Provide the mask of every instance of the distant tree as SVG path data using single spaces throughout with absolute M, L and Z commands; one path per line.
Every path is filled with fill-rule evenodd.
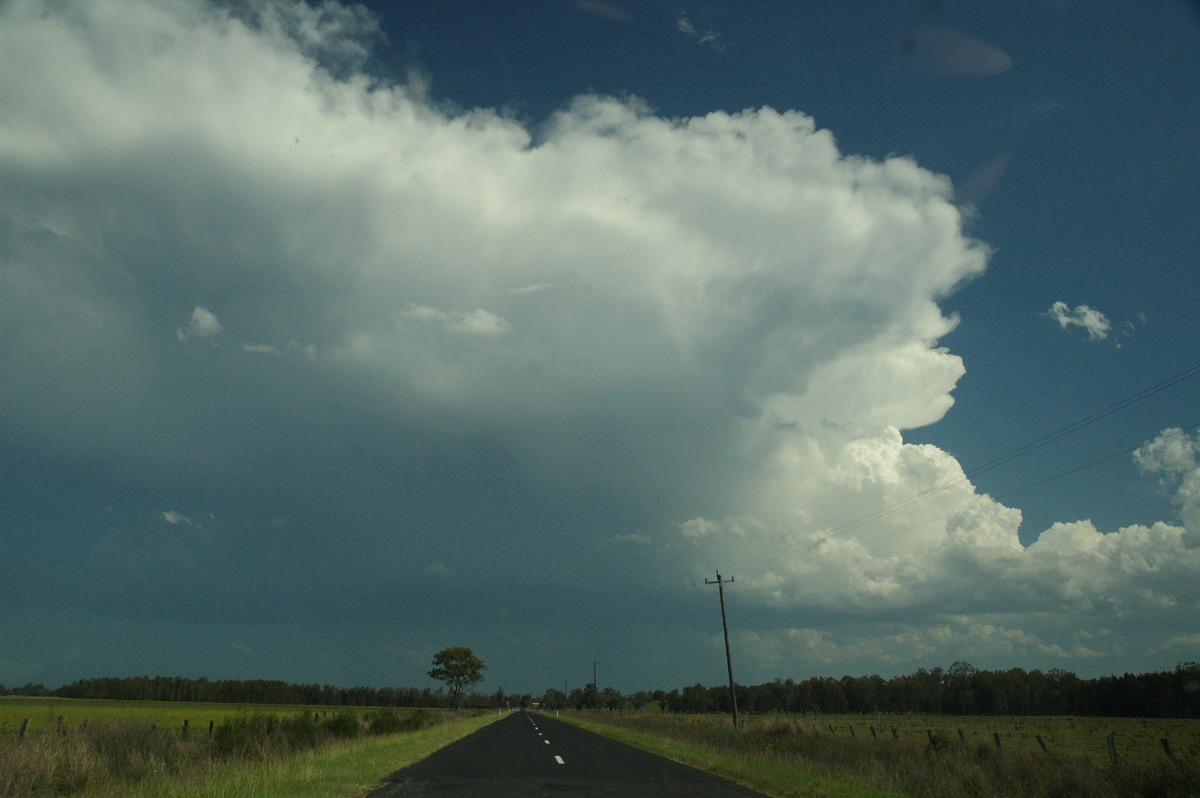
M 568 696 L 564 692 L 552 687 L 546 690 L 541 700 L 544 707 L 548 709 L 561 709 L 567 707 Z
M 630 706 L 636 711 L 640 711 L 653 700 L 652 695 L 648 692 L 644 690 L 640 690 L 627 697 Z
M 432 678 L 443 682 L 448 686 L 453 706 L 456 711 L 459 707 L 464 690 L 484 680 L 483 671 L 487 669 L 485 663 L 475 655 L 470 648 L 459 646 L 444 649 L 436 653 L 433 660 L 434 667 L 427 674 Z

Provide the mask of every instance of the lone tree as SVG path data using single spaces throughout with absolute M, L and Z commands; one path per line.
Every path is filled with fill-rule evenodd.
M 454 709 L 458 710 L 464 689 L 471 687 L 484 680 L 483 671 L 487 669 L 485 663 L 475 655 L 470 648 L 459 646 L 445 648 L 438 652 L 433 659 L 434 668 L 427 673 L 430 677 L 443 682 L 449 687 Z

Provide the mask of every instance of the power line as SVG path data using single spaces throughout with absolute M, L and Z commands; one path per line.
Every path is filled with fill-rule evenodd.
M 1000 501 L 1023 492 L 1101 464 L 1136 451 L 1144 444 L 1136 446 L 1103 457 L 1084 465 L 1067 470 L 996 497 L 991 500 Z M 983 503 L 989 497 L 979 496 L 973 501 L 965 503 L 953 511 L 876 537 L 863 540 L 862 543 L 872 543 L 902 534 L 927 525 L 943 521 L 964 509 Z M 1167 435 L 1161 436 L 1155 440 L 1167 440 L 1184 434 L 1200 427 L 1199 423 L 1175 431 Z M 796 547 L 812 549 L 832 536 L 823 535 L 799 545 Z M 767 567 L 750 573 L 754 575 L 767 572 Z
M 984 473 L 1086 427 L 1104 418 L 1152 396 L 1200 373 L 1200 363 L 1188 369 L 1106 407 L 1019 448 L 992 460 L 966 473 L 967 478 Z
M 783 554 L 808 548 L 883 518 L 1016 459 L 1069 435 L 1193 377 L 1200 374 L 1200 363 L 1154 384 L 1037 439 L 990 460 L 958 477 L 941 483 L 880 509 L 851 520 L 820 535 L 817 539 L 795 544 L 775 551 L 735 563 L 740 569 L 778 560 Z M 1064 473 L 997 498 L 1000 499 L 1067 475 L 1073 471 Z M 1126 453 L 1122 452 L 1104 459 L 1112 459 Z M 1087 468 L 1105 460 L 1101 460 L 1080 468 Z

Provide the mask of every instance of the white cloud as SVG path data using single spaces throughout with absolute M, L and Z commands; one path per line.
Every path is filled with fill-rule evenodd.
M 627 12 L 618 5 L 597 0 L 571 0 L 573 6 L 579 11 L 606 19 L 621 22 L 628 22 L 630 18 Z
M 223 331 L 223 326 L 212 312 L 202 306 L 196 306 L 191 315 L 188 325 L 177 330 L 177 338 L 182 341 L 192 337 L 208 339 L 220 336 Z
M 676 30 L 687 38 L 695 40 L 699 44 L 718 52 L 723 52 L 725 47 L 720 34 L 712 30 L 699 30 L 684 13 L 679 13 L 676 18 Z
M 1065 330 L 1069 327 L 1076 326 L 1085 330 L 1090 340 L 1105 340 L 1112 329 L 1112 324 L 1104 314 L 1086 305 L 1080 305 L 1071 310 L 1065 302 L 1057 301 L 1043 314 L 1057 321 L 1061 329 Z
M 1164 489 L 1174 491 L 1173 502 L 1179 508 L 1180 518 L 1191 536 L 1194 543 L 1200 543 L 1200 433 L 1190 437 L 1183 429 L 1164 429 L 1156 439 L 1145 444 L 1134 453 L 1134 459 L 1141 471 L 1148 474 L 1161 474 L 1160 484 Z
M 551 283 L 540 282 L 517 288 L 511 289 L 511 293 L 519 295 L 537 293 L 556 287 Z
M 604 541 L 608 545 L 631 545 L 639 547 L 648 546 L 652 544 L 653 540 L 650 536 L 639 533 L 630 533 L 614 536 Z
M 165 521 L 173 525 L 177 525 L 194 526 L 191 518 L 176 511 L 170 510 L 161 513 L 161 518 Z
M 1140 469 L 1148 473 L 1164 473 L 1169 479 L 1186 475 L 1195 470 L 1198 464 L 1197 459 L 1200 454 L 1200 441 L 1189 436 L 1179 428 L 1166 429 L 1155 439 L 1145 444 L 1134 453 L 1134 458 Z
M 105 480 L 144 474 L 146 492 L 199 484 L 243 516 L 244 539 L 213 538 L 207 561 L 294 572 L 293 563 L 319 564 L 332 589 L 395 580 L 396 563 L 429 562 L 417 575 L 490 589 L 528 589 L 528 579 L 605 590 L 610 579 L 595 563 L 597 546 L 614 559 L 649 582 L 730 572 L 762 638 L 793 652 L 902 662 L 963 647 L 979 652 L 1056 651 L 1071 657 L 1104 647 L 1073 636 L 1120 620 L 1194 609 L 1200 498 L 1192 450 L 1152 444 L 1138 455 L 1143 469 L 1171 476 L 1184 525 L 1150 524 L 1104 533 L 1085 520 L 1055 525 L 1027 548 L 1018 541 L 1021 513 L 978 493 L 948 452 L 904 442 L 903 431 L 939 421 L 965 365 L 938 342 L 956 326 L 937 302 L 983 272 L 989 248 L 965 235 L 949 181 L 900 156 L 878 161 L 842 154 L 831 135 L 803 113 L 764 108 L 669 120 L 638 101 L 583 95 L 534 131 L 486 108 L 454 116 L 428 104 L 420 87 L 387 84 L 353 72 L 364 51 L 345 31 L 372 34 L 359 12 L 265 2 L 260 22 L 241 22 L 204 3 L 88 0 L 43 17 L 41 3 L 17 0 L 0 6 L 0 231 L 11 254 L 0 282 L 0 316 L 5 317 L 4 420 L 28 449 L 106 465 Z M 162 342 L 179 297 L 216 297 L 245 340 L 244 352 L 304 357 L 230 358 L 216 380 L 212 364 L 231 352 Z M 1055 302 L 1050 316 L 1101 340 L 1111 327 L 1099 312 Z M 224 325 L 199 304 L 177 338 L 220 341 Z M 794 630 L 796 609 L 837 619 L 847 627 Z M 281 509 L 294 519 L 284 537 L 268 523 Z M 705 35 L 681 14 L 679 32 L 703 42 Z M 903 627 L 877 619 L 907 613 Z
M 452 334 L 468 336 L 478 336 L 488 338 L 497 338 L 511 331 L 511 327 L 505 319 L 493 313 L 480 309 L 468 312 L 456 310 L 452 311 L 444 311 L 424 306 L 414 305 L 399 314 L 403 318 L 436 324 Z

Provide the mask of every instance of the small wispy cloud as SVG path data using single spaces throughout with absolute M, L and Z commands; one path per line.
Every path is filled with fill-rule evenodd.
M 553 283 L 540 282 L 512 289 L 511 288 L 510 293 L 517 295 L 536 293 L 555 287 Z
M 161 512 L 160 516 L 163 520 L 173 525 L 194 526 L 193 522 L 191 518 L 183 514 L 173 510 Z
M 509 332 L 512 328 L 503 317 L 485 310 L 463 311 L 459 310 L 445 311 L 427 306 L 413 305 L 399 315 L 403 318 L 439 325 L 448 332 L 461 335 L 497 338 Z
M 696 41 L 700 45 L 708 47 L 717 52 L 723 52 L 725 48 L 719 33 L 711 30 L 699 30 L 683 12 L 676 16 L 676 30 L 685 36 Z
M 220 335 L 223 331 L 223 326 L 212 312 L 201 306 L 196 306 L 192 313 L 188 324 L 177 329 L 176 334 L 179 340 L 184 341 L 192 337 L 211 339 Z
M 639 533 L 629 533 L 610 537 L 602 542 L 606 545 L 623 545 L 646 546 L 652 544 L 652 539 L 647 535 Z
M 1072 309 L 1064 302 L 1056 301 L 1043 315 L 1057 321 L 1061 329 L 1066 330 L 1070 327 L 1080 327 L 1086 331 L 1090 340 L 1099 341 L 1107 338 L 1112 329 L 1112 324 L 1105 314 L 1086 305 L 1079 305 Z
M 602 18 L 627 23 L 630 19 L 628 12 L 616 5 L 598 0 L 572 0 L 572 5 L 579 11 Z

